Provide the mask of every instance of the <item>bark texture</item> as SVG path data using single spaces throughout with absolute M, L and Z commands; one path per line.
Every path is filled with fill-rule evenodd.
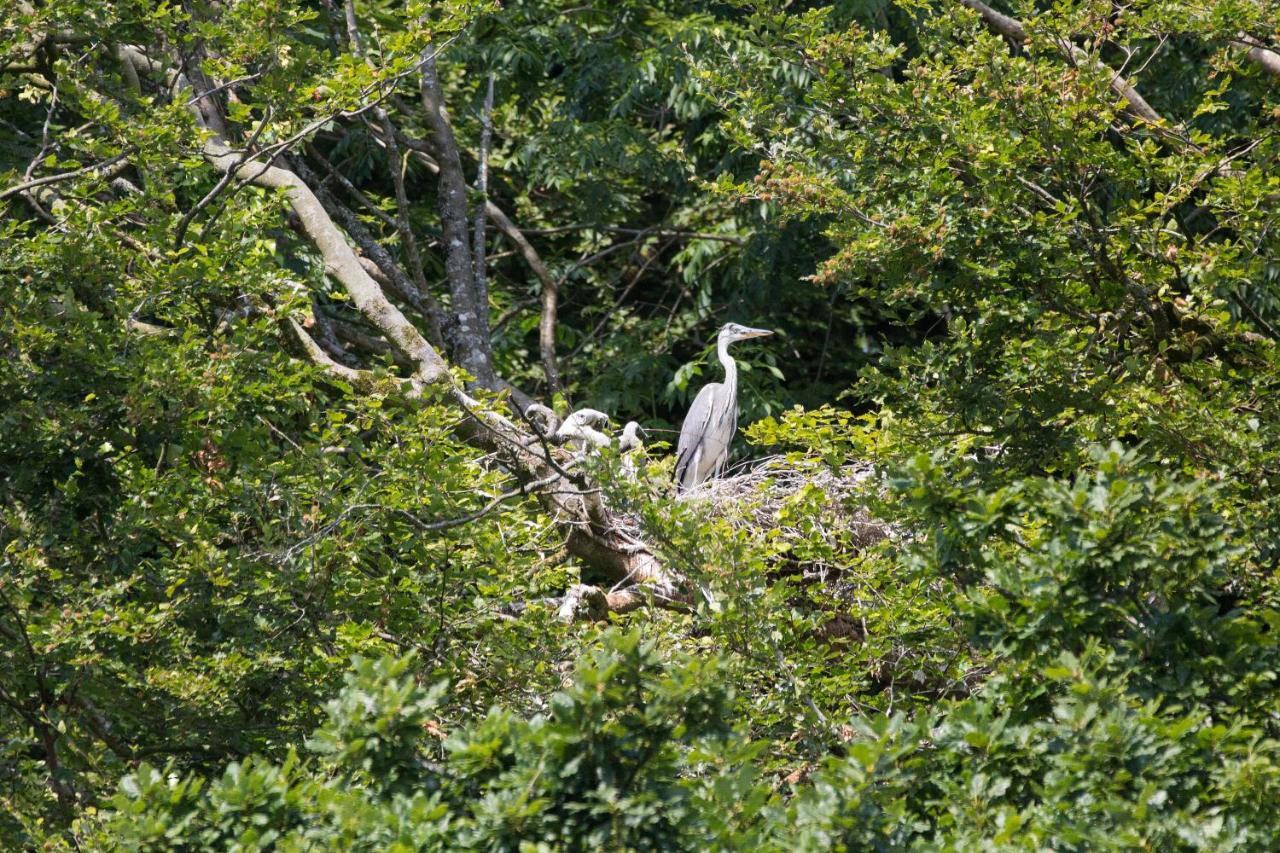
M 456 324 L 448 334 L 455 360 L 474 377 L 483 388 L 495 389 L 499 386 L 492 365 L 487 304 L 481 304 L 475 281 L 472 255 L 469 245 L 469 223 L 466 185 L 457 142 L 445 107 L 435 62 L 434 49 L 430 47 L 423 63 L 421 82 L 421 97 L 426 121 L 439 165 L 439 191 L 443 241 L 445 245 L 445 265 Z

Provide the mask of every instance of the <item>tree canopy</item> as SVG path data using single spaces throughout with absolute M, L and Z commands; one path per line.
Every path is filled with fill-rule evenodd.
M 1280 844 L 1280 580 L 1280 6 L 1272 0 L 749 2 L 388 2 L 384 0 L 14 0 L 0 14 L 0 840 L 5 849 L 1271 849 Z M 737 469 L 678 498 L 671 482 L 676 429 L 699 387 L 718 378 L 713 336 L 728 320 L 776 331 L 739 356 Z M 566 425 L 598 413 L 601 441 L 576 439 Z M 626 421 L 640 425 L 644 447 L 619 446 Z

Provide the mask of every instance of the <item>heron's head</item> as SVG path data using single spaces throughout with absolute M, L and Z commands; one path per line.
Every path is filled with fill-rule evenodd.
M 726 323 L 719 332 L 719 339 L 725 344 L 747 339 L 771 335 L 773 331 L 763 329 L 747 327 L 736 323 Z

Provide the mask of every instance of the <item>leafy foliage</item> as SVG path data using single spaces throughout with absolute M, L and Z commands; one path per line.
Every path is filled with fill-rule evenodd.
M 273 0 L 211 4 L 46 0 L 5 5 L 0 34 L 0 847 L 102 849 L 1271 849 L 1280 844 L 1277 563 L 1280 460 L 1279 80 L 1248 49 L 1275 50 L 1275 2 L 1006 3 L 1021 36 L 976 2 L 700 3 L 350 3 Z M 407 396 L 403 361 L 341 287 L 281 194 L 223 178 L 207 161 L 185 86 L 207 74 L 233 142 L 271 152 L 351 213 L 340 224 L 367 259 L 373 244 L 449 312 L 438 160 L 417 80 L 432 49 L 468 179 L 477 171 L 489 75 L 495 84 L 487 197 L 517 223 L 559 290 L 552 336 L 567 387 L 551 396 L 542 363 L 545 281 L 505 230 L 485 231 L 494 362 L 501 377 L 563 409 L 569 399 L 646 425 L 648 458 L 603 451 L 579 463 L 636 535 L 697 590 L 688 608 L 611 615 L 615 627 L 561 623 L 545 602 L 591 577 L 548 510 L 466 437 L 467 417 L 435 392 Z M 672 497 L 664 445 L 700 383 L 718 378 L 707 342 L 724 319 L 777 329 L 770 346 L 741 352 L 742 456 L 771 454 L 805 484 L 776 499 L 768 474 L 731 506 Z M 342 366 L 368 369 L 362 384 L 299 357 L 291 322 Z M 832 521 L 865 509 L 891 533 L 870 544 Z M 820 486 L 854 467 L 871 475 L 831 491 Z M 424 336 L 432 318 L 396 297 Z

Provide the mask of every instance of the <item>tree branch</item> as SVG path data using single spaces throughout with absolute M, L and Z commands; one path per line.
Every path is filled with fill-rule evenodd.
M 1057 46 L 1069 58 L 1077 63 L 1093 67 L 1106 72 L 1109 76 L 1109 86 L 1126 101 L 1128 110 L 1134 115 L 1148 122 L 1159 124 L 1164 120 L 1123 76 L 1066 39 L 1055 39 Z M 1024 25 L 1016 19 L 999 12 L 980 0 L 957 0 L 960 4 L 977 12 L 989 28 L 1021 47 L 1029 39 Z
M 429 45 L 423 59 L 420 92 L 426 120 L 439 165 L 439 194 L 446 267 L 456 324 L 450 331 L 455 358 L 484 388 L 496 389 L 498 382 L 492 366 L 491 344 L 489 338 L 488 305 L 480 303 L 475 283 L 473 262 L 469 245 L 466 187 L 458 146 L 444 103 L 435 60 L 436 48 Z
M 181 219 L 176 230 L 173 245 L 174 250 L 181 248 L 186 232 L 192 220 L 201 210 L 216 199 L 226 188 L 231 182 L 237 170 L 233 169 L 224 172 L 221 178 L 210 191 L 193 206 Z M 273 114 L 273 110 L 269 106 L 262 119 L 249 137 L 238 165 L 243 165 L 252 155 L 253 147 Z
M 426 385 L 449 381 L 450 375 L 444 360 L 402 313 L 385 296 L 376 282 L 369 276 L 317 197 L 300 177 L 288 169 L 263 163 L 257 158 L 244 162 L 217 135 L 209 137 L 204 146 L 205 158 L 216 168 L 244 176 L 256 186 L 283 191 L 306 234 L 320 252 L 327 272 L 342 284 L 357 309 L 405 356 L 415 364 L 415 379 Z
M 120 153 L 103 161 L 65 172 L 27 181 L 7 188 L 0 192 L 0 200 L 41 187 L 77 177 L 93 171 L 104 170 L 123 161 L 136 150 L 131 146 Z
M 335 360 L 316 342 L 299 322 L 292 318 L 287 318 L 284 322 L 285 329 L 307 358 L 339 379 L 357 388 L 366 389 L 372 387 L 374 379 L 373 374 L 368 371 L 351 368 Z
M 395 218 L 385 212 L 371 199 L 344 175 L 313 145 L 308 143 L 306 147 L 307 154 L 311 159 L 320 164 L 328 176 L 340 186 L 350 197 L 354 199 L 367 211 L 385 225 L 393 229 L 397 228 Z M 316 182 L 308 179 L 308 182 L 322 199 Z
M 420 290 L 408 276 L 386 248 L 381 245 L 354 213 L 325 190 L 318 178 L 300 161 L 294 165 L 299 175 L 313 187 L 316 196 L 326 211 L 335 219 L 358 246 L 368 259 L 380 269 L 393 293 L 402 301 L 415 309 L 427 322 L 429 339 L 434 346 L 443 345 L 442 329 L 446 324 L 446 318 L 442 309 L 431 295 Z
M 488 182 L 488 160 L 492 129 L 492 115 L 494 95 L 494 75 L 490 73 L 487 80 L 487 88 L 481 116 L 482 127 L 478 155 L 477 175 L 475 189 L 481 202 L 475 214 L 473 259 L 474 263 L 474 278 L 478 302 L 485 307 L 489 304 L 487 284 L 486 241 L 486 213 L 484 204 L 487 200 Z M 394 144 L 394 138 L 388 138 L 388 151 Z
M 1247 48 L 1247 56 L 1258 65 L 1273 75 L 1280 76 L 1280 51 L 1259 42 L 1243 33 L 1240 33 L 1237 39 L 1233 40 L 1234 44 Z
M 525 231 L 515 224 L 505 212 L 489 198 L 485 200 L 485 212 L 488 218 L 516 247 L 518 251 L 540 282 L 541 319 L 539 329 L 540 358 L 549 389 L 553 393 L 563 391 L 555 348 L 554 329 L 558 298 L 559 282 L 546 266 L 537 250 L 527 238 Z M 413 157 L 432 172 L 439 174 L 440 166 L 422 144 L 399 136 L 399 141 L 411 150 Z
M 542 317 L 539 343 L 541 361 L 550 392 L 563 391 L 555 348 L 554 327 L 558 297 L 559 282 L 544 263 L 536 249 L 527 238 L 525 230 L 516 225 L 506 213 L 490 199 L 485 200 L 485 212 L 488 218 L 515 246 L 541 284 Z M 440 165 L 423 143 L 398 133 L 396 140 L 410 151 L 410 156 L 434 174 L 440 174 Z M 378 136 L 378 143 L 385 145 L 385 140 Z

